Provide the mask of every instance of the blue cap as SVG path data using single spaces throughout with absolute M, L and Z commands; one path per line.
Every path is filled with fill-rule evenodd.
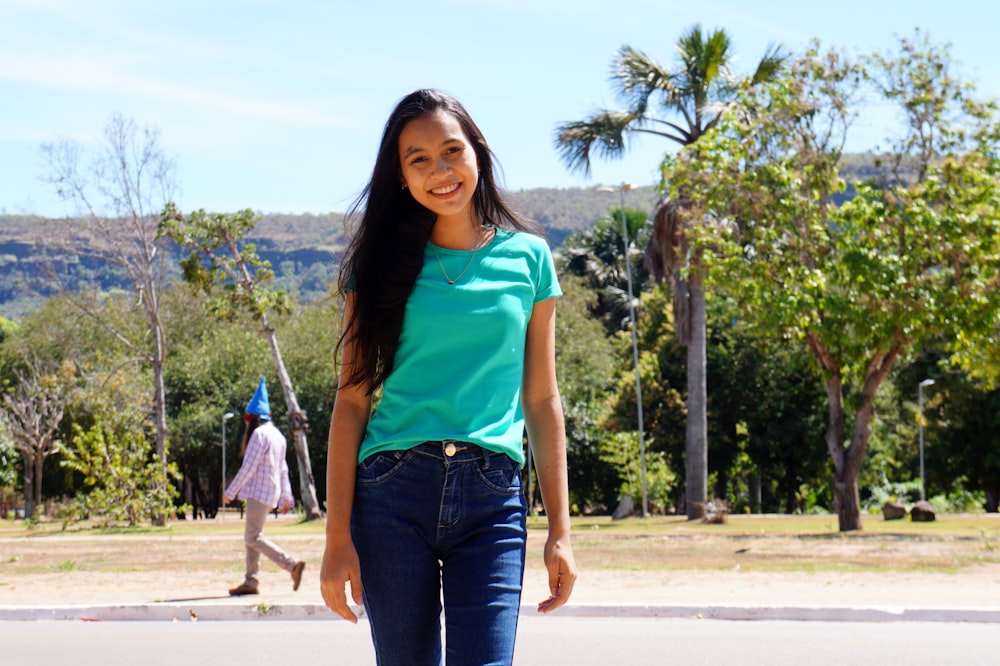
M 266 383 L 263 377 L 260 381 L 255 393 L 245 409 L 246 413 L 259 416 L 263 420 L 270 420 L 270 408 Z

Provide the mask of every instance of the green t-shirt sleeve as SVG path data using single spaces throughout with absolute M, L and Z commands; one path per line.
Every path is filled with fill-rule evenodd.
M 552 253 L 544 239 L 538 238 L 536 244 L 536 251 L 537 267 L 534 302 L 537 303 L 553 297 L 561 296 L 563 292 L 560 287 Z

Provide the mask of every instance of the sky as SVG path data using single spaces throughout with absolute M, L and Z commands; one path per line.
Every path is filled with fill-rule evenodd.
M 893 51 L 900 37 L 911 37 L 918 26 L 936 43 L 948 43 L 961 75 L 975 84 L 981 98 L 1000 98 L 1000 58 L 995 47 L 1000 5 L 989 0 L 843 0 L 823 3 L 799 0 L 433 0 L 418 2 L 373 0 L 0 0 L 0 214 L 32 214 L 54 217 L 74 212 L 42 178 L 48 173 L 40 146 L 68 138 L 89 155 L 101 145 L 103 128 L 115 113 L 157 131 L 165 154 L 175 159 L 179 209 L 230 212 L 249 207 L 265 214 L 345 212 L 367 183 L 386 117 L 401 97 L 418 88 L 439 88 L 457 97 L 477 122 L 502 166 L 507 190 L 655 183 L 661 155 L 674 147 L 656 136 L 637 139 L 621 161 L 595 159 L 590 177 L 566 170 L 552 142 L 558 123 L 582 119 L 599 108 L 622 108 L 609 79 L 613 54 L 626 43 L 670 66 L 678 36 L 697 22 L 706 30 L 724 28 L 732 39 L 737 71 L 748 72 L 772 44 L 799 53 L 814 39 L 850 54 Z M 859 118 L 854 149 L 872 148 L 886 133 L 886 122 L 872 115 Z

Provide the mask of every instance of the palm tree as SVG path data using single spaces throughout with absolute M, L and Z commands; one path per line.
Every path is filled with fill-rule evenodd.
M 733 54 L 729 37 L 722 28 L 705 35 L 698 23 L 681 36 L 676 45 L 677 67 L 669 70 L 644 53 L 627 45 L 620 48 L 613 62 L 611 80 L 628 106 L 625 110 L 597 112 L 584 120 L 564 123 L 557 126 L 556 147 L 568 169 L 590 174 L 591 153 L 595 148 L 601 157 L 617 159 L 626 154 L 631 133 L 651 134 L 690 147 L 715 126 L 742 89 L 776 78 L 787 58 L 779 46 L 771 46 L 750 77 L 738 77 L 730 70 Z M 687 347 L 686 512 L 690 520 L 702 516 L 707 495 L 706 338 L 704 281 L 705 269 L 700 250 L 688 246 L 686 230 L 692 222 L 685 213 L 691 206 L 682 194 L 678 199 L 661 201 L 655 214 L 653 231 L 647 246 L 645 261 L 658 282 L 671 277 L 674 284 L 674 310 L 678 339 Z
M 598 297 L 590 313 L 604 323 L 607 334 L 612 335 L 619 331 L 629 331 L 629 296 L 627 290 L 627 277 L 622 249 L 624 242 L 621 225 L 621 209 L 615 207 L 607 216 L 596 220 L 592 228 L 570 234 L 562 243 L 556 253 L 559 268 L 564 272 L 584 278 L 589 288 Z M 625 214 L 630 239 L 635 239 L 634 243 L 629 243 L 633 284 L 641 285 L 649 279 L 650 273 L 643 264 L 641 246 L 648 238 L 649 216 L 646 212 L 627 208 Z

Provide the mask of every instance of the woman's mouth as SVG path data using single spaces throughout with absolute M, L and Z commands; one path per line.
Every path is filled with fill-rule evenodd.
M 434 188 L 429 192 L 433 195 L 439 197 L 445 197 L 453 193 L 460 187 L 461 183 L 452 183 L 447 185 L 436 188 Z

